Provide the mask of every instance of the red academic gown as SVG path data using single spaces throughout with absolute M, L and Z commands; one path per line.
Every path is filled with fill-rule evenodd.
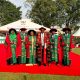
M 62 52 L 62 48 L 61 43 L 62 45 L 61 41 L 62 37 L 61 34 L 58 38 L 58 53 L 59 57 L 58 55 L 60 65 L 62 62 L 62 56 L 63 56 Z
M 12 57 L 12 54 L 10 41 L 9 35 L 7 35 L 5 41 L 7 45 L 6 46 L 6 58 L 7 60 Z M 17 38 L 16 51 L 16 56 L 17 58 L 20 54 L 20 38 L 19 34 L 17 34 Z
M 30 48 L 30 42 L 28 36 L 26 36 L 25 41 L 26 45 L 25 43 L 26 51 L 26 56 L 29 60 L 30 56 L 30 51 L 29 46 Z
M 17 43 L 16 54 L 17 59 L 20 55 L 21 57 L 21 49 L 22 51 L 21 47 L 22 49 L 21 41 L 21 37 L 19 32 L 17 35 Z
M 47 64 L 48 62 L 48 56 L 47 58 L 48 55 L 46 55 L 51 53 L 48 52 L 47 54 L 47 48 L 50 42 L 49 41 L 49 34 L 46 32 L 44 32 L 44 44 L 46 44 L 46 46 L 44 46 L 44 52 L 42 56 L 42 50 L 41 37 L 41 33 L 40 31 L 37 35 L 37 55 L 36 53 L 37 57 L 38 59 L 39 57 L 39 62 L 41 62 L 43 64 Z M 49 55 L 49 56 L 50 56 L 51 55 Z

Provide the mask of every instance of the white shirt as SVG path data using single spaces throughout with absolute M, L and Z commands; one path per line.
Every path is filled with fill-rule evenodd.
M 41 33 L 41 43 L 43 47 L 44 45 L 44 33 Z

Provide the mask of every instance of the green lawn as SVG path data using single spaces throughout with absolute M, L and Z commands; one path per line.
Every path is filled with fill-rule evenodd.
M 72 51 L 73 52 L 80 55 L 80 48 L 73 48 Z
M 0 73 L 0 80 L 80 80 L 80 76 L 68 76 L 54 75 L 37 75 L 33 74 L 35 75 L 32 74 L 20 73 L 19 73 Z

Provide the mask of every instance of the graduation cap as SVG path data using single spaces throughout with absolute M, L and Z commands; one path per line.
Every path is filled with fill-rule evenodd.
M 12 28 L 10 29 L 9 30 L 9 34 L 12 32 L 10 31 L 14 31 L 17 35 L 17 33 L 16 29 Z
M 33 34 L 36 35 L 36 31 L 34 30 L 29 30 L 28 33 L 29 36 L 31 32 L 35 33 Z
M 46 28 L 42 27 L 38 29 L 41 30 L 43 29 L 46 30 Z
M 50 30 L 50 33 L 53 31 L 57 32 L 57 29 L 54 29 L 54 28 Z
M 62 30 L 63 32 L 68 31 L 72 32 L 71 31 L 71 29 L 69 28 L 63 28 Z
M 24 28 L 19 29 L 22 31 L 26 31 L 28 29 Z

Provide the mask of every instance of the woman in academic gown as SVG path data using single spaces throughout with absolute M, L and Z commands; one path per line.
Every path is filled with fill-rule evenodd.
M 5 40 L 6 49 L 7 61 L 8 64 L 16 64 L 17 63 L 16 50 L 18 43 L 18 38 L 17 33 L 15 29 L 11 28 L 9 31 L 9 35 L 8 33 Z
M 27 62 L 30 64 L 35 64 L 36 62 L 36 32 L 33 30 L 29 30 L 28 33 L 28 37 L 27 35 L 25 42 L 26 40 L 26 48 L 27 58 Z

